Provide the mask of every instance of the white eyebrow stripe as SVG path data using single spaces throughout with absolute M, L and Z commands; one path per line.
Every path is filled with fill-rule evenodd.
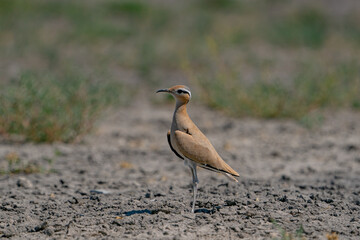
M 188 90 L 184 88 L 180 88 L 177 90 L 181 90 L 189 94 L 190 98 L 191 96 L 191 92 Z

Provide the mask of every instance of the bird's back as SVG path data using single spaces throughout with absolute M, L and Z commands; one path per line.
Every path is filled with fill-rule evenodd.
M 208 169 L 225 173 L 228 173 L 235 176 L 239 176 L 239 174 L 226 163 L 217 152 L 209 140 L 193 122 L 187 114 L 179 114 L 179 116 L 174 115 L 172 130 L 171 132 L 172 138 L 176 145 L 176 148 L 186 157 L 195 162 L 200 166 Z

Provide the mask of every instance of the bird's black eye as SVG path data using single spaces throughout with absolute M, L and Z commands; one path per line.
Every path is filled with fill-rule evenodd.
M 188 94 L 190 96 L 191 95 L 190 92 L 186 91 L 188 90 L 180 89 L 179 89 L 175 92 L 178 94 Z

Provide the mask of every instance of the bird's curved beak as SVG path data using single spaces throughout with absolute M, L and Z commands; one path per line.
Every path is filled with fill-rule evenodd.
M 169 92 L 169 90 L 167 89 L 160 89 L 156 91 L 156 93 L 163 92 Z

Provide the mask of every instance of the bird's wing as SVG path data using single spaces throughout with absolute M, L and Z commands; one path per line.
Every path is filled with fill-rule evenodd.
M 239 176 L 239 174 L 223 161 L 213 148 L 212 146 L 206 146 L 206 144 L 203 144 L 196 140 L 192 135 L 176 130 L 175 133 L 175 137 L 179 150 L 184 156 L 197 163 L 202 167 L 211 170 L 230 174 L 234 176 Z
M 175 154 L 175 155 L 184 160 L 184 159 L 173 147 L 171 143 L 170 133 L 170 129 L 167 133 L 167 137 L 168 143 L 170 147 L 170 148 Z

